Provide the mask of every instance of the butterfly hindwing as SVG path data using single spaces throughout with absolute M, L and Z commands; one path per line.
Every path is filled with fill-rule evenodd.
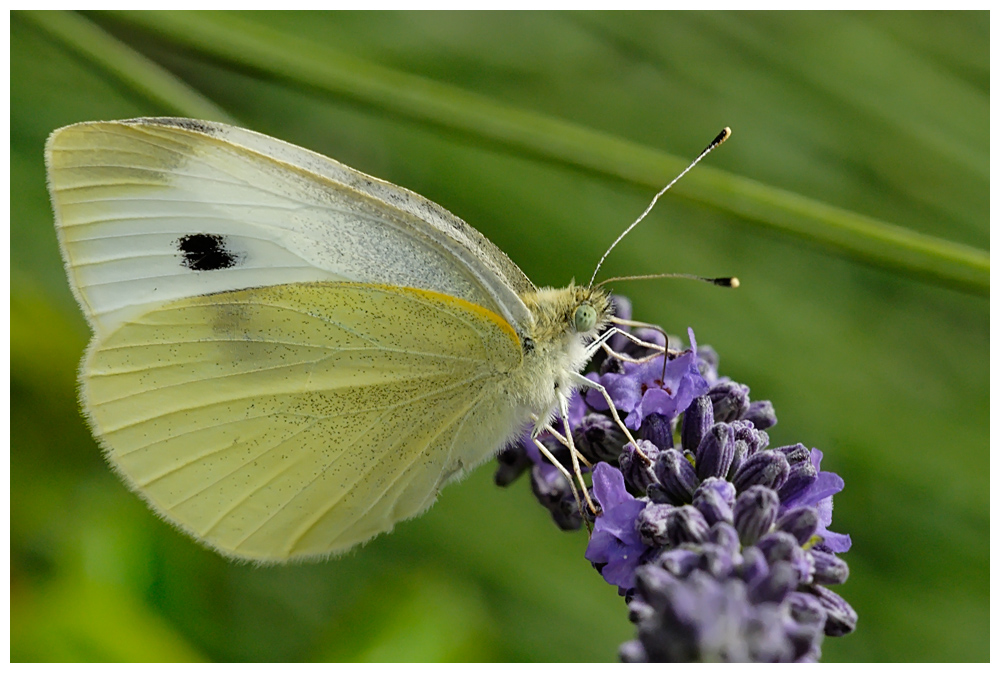
M 487 458 L 511 434 L 518 419 L 503 385 L 521 362 L 520 342 L 506 320 L 478 306 L 432 292 L 370 284 L 315 282 L 247 289 L 182 299 L 151 309 L 95 340 L 82 368 L 84 404 L 112 464 L 159 513 L 200 540 L 229 555 L 268 561 L 326 555 L 347 549 L 430 507 L 444 481 Z M 511 410 L 508 416 L 494 414 L 498 407 Z

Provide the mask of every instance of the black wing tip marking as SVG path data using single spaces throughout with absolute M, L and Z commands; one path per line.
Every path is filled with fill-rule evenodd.
M 222 128 L 216 123 L 201 120 L 187 118 L 167 117 L 142 117 L 125 120 L 121 120 L 123 124 L 138 124 L 174 127 L 206 134 L 208 135 L 217 136 L 221 134 Z

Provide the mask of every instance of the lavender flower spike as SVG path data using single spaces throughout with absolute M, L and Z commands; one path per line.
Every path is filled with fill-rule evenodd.
M 708 661 L 807 662 L 819 660 L 823 638 L 845 635 L 856 628 L 858 616 L 845 598 L 826 587 L 845 583 L 849 566 L 837 555 L 850 549 L 850 536 L 831 532 L 834 496 L 845 487 L 842 478 L 819 468 L 824 453 L 798 443 L 771 448 L 769 430 L 778 421 L 771 401 L 752 401 L 750 388 L 719 374 L 717 353 L 708 346 L 697 347 L 689 330 L 691 348 L 668 358 L 619 339 L 615 350 L 641 362 L 609 357 L 591 377 L 604 385 L 638 443 L 628 445 L 607 411 L 607 401 L 594 391 L 572 400 L 570 422 L 580 450 L 589 461 L 599 461 L 592 470 L 592 494 L 600 506 L 585 557 L 629 603 L 628 619 L 636 626 L 635 639 L 620 646 L 619 657 L 626 662 L 673 661 Z M 564 476 L 528 444 L 503 452 L 496 481 L 505 485 L 530 466 L 533 491 L 561 528 L 580 525 Z M 541 439 L 563 465 L 569 466 L 569 453 L 549 436 Z M 642 335 L 648 343 L 663 344 L 656 334 Z

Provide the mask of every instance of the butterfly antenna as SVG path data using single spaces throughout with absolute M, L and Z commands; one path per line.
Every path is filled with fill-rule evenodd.
M 607 250 L 600 259 L 590 281 L 589 287 L 593 286 L 597 274 L 606 258 L 619 242 L 637 225 L 645 218 L 655 205 L 659 198 L 709 153 L 724 142 L 731 134 L 731 128 L 725 127 L 688 167 L 679 173 L 673 180 L 657 193 L 644 211 L 634 222 L 623 231 Z
M 618 281 L 641 280 L 671 278 L 680 278 L 693 280 L 710 283 L 717 286 L 732 288 L 738 288 L 740 284 L 738 277 L 728 277 L 712 278 L 689 274 L 679 273 L 659 273 L 655 274 L 633 275 L 613 277 L 603 280 L 597 285 L 600 287 L 610 283 Z

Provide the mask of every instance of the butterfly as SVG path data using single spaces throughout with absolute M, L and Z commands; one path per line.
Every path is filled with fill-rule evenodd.
M 176 117 L 78 123 L 52 132 L 45 150 L 56 228 L 69 283 L 94 333 L 80 368 L 80 399 L 91 427 L 114 471 L 161 517 L 227 557 L 267 562 L 330 557 L 429 509 L 442 487 L 485 461 L 533 425 L 535 435 L 557 414 L 565 420 L 568 399 L 576 388 L 594 385 L 579 373 L 608 336 L 614 308 L 601 285 L 537 288 L 503 252 L 468 224 L 425 198 L 310 151 L 254 132 L 218 123 Z

